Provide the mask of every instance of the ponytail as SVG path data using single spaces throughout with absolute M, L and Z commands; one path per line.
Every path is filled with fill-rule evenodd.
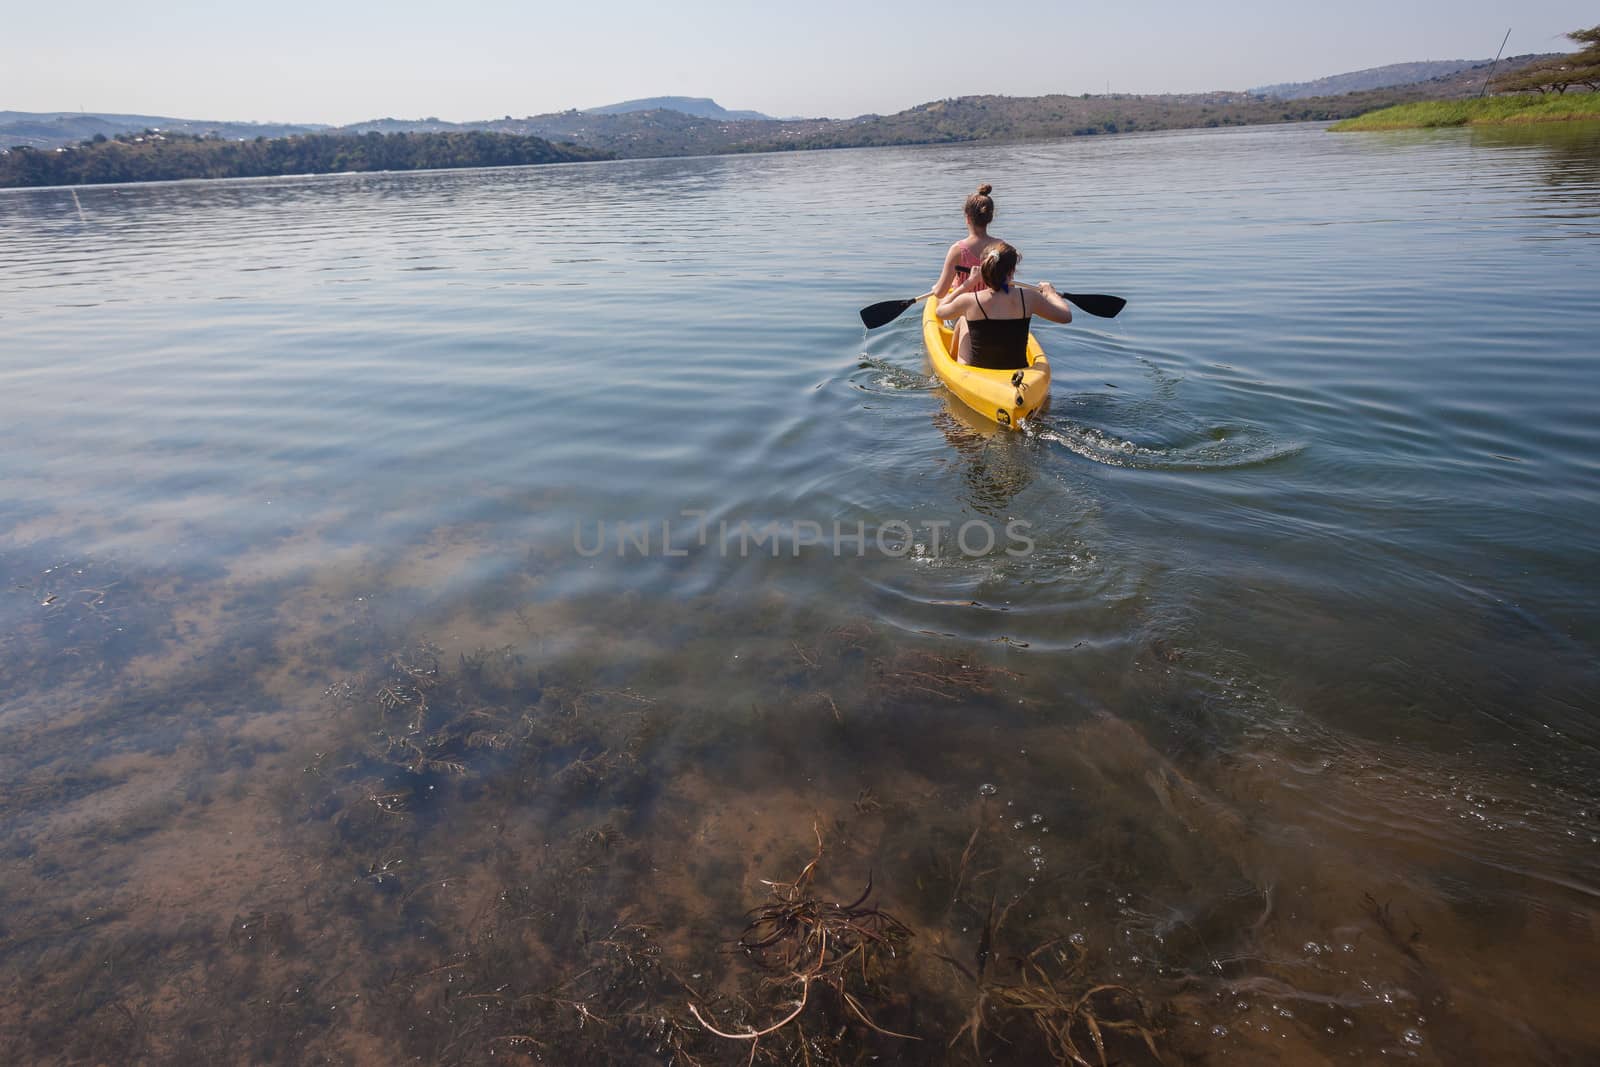
M 1008 243 L 1000 241 L 991 244 L 986 247 L 982 256 L 980 268 L 982 279 L 990 289 L 1009 293 L 1009 281 L 1020 261 L 1020 254 L 1017 249 Z

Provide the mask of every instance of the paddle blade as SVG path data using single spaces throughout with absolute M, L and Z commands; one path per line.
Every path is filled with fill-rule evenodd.
M 1060 295 L 1087 313 L 1099 317 L 1114 318 L 1122 311 L 1127 302 L 1124 298 L 1101 294 L 1074 294 L 1062 293 Z
M 895 320 L 917 301 L 916 297 L 911 299 L 893 300 L 878 303 L 862 309 L 860 315 L 864 325 L 868 330 L 877 328 Z

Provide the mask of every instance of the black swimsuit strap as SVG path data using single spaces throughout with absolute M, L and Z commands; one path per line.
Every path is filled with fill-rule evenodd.
M 981 300 L 981 294 L 974 294 L 975 303 L 985 319 L 988 319 L 989 317 L 983 307 Z

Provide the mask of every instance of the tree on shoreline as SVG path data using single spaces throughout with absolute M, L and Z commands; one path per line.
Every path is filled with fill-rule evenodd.
M 1496 92 L 1531 92 L 1563 94 L 1572 85 L 1584 85 L 1591 91 L 1600 90 L 1600 26 L 1571 31 L 1566 36 L 1571 40 L 1586 47 L 1575 53 L 1555 58 L 1498 78 L 1493 82 Z
M 72 147 L 45 151 L 20 146 L 0 154 L 0 188 L 206 178 L 255 177 L 297 174 L 527 165 L 611 158 L 609 153 L 568 144 L 556 145 L 543 138 L 477 131 L 444 133 L 411 133 L 351 135 L 314 134 L 272 139 L 257 137 L 253 142 L 145 130 L 144 134 L 119 134 L 109 139 L 101 135 Z

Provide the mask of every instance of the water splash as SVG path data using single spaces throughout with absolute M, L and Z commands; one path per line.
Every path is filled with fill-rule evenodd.
M 1081 457 L 1106 465 L 1136 469 L 1205 472 L 1243 469 L 1277 461 L 1297 455 L 1307 447 L 1301 442 L 1280 442 L 1263 428 L 1247 425 L 1214 426 L 1203 433 L 1189 435 L 1189 440 L 1167 445 L 1146 445 L 1093 426 L 1061 418 L 1045 420 L 1028 430 L 1040 439 L 1059 444 Z
M 927 391 L 932 389 L 936 380 L 927 374 L 909 370 L 888 360 L 863 354 L 856 372 L 849 377 L 855 388 L 874 393 L 898 393 L 912 391 Z

